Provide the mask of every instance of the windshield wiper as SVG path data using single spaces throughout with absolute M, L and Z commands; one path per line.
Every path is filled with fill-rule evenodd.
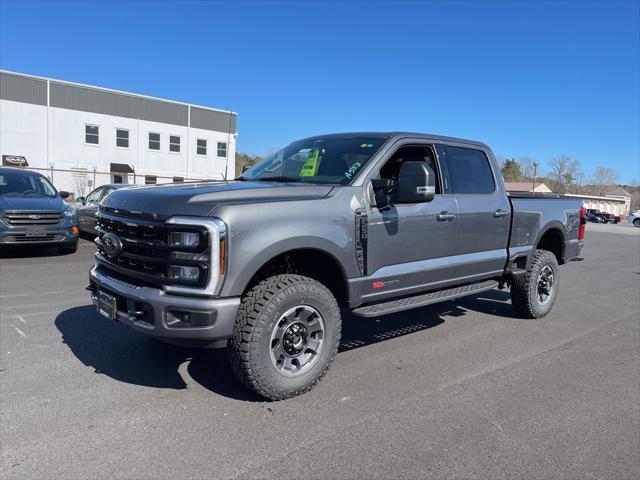
M 256 181 L 266 181 L 287 182 L 296 182 L 300 183 L 300 182 L 304 183 L 305 181 L 303 179 L 295 177 L 277 176 L 274 176 L 270 177 L 262 177 L 254 179 Z

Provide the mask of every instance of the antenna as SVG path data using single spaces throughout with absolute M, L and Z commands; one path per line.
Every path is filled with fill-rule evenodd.
M 228 130 L 227 142 L 226 155 L 226 159 L 224 177 L 224 181 L 226 182 L 227 181 L 228 171 L 228 166 L 230 150 L 230 144 L 231 128 L 232 118 L 235 112 L 231 111 L 229 115 Z

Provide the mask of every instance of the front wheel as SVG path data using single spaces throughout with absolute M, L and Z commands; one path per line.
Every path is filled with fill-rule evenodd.
M 640 228 L 640 218 L 637 218 L 633 220 L 633 225 L 636 227 Z
M 282 274 L 270 277 L 254 286 L 243 298 L 237 317 L 233 335 L 229 342 L 228 350 L 231 366 L 236 376 L 249 388 L 267 399 L 278 400 L 303 394 L 315 386 L 327 372 L 337 352 L 341 334 L 341 320 L 340 311 L 333 295 L 324 285 L 310 278 L 299 275 Z
M 527 272 L 513 277 L 511 287 L 511 299 L 513 307 L 520 317 L 532 319 L 544 317 L 552 308 L 557 296 L 559 285 L 558 263 L 554 254 L 545 250 L 535 250 L 533 260 Z

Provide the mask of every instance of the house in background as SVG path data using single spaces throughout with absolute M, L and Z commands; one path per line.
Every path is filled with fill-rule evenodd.
M 533 182 L 505 182 L 505 187 L 508 192 L 521 193 L 552 193 L 552 190 L 547 187 L 544 183 L 536 182 L 534 187 Z

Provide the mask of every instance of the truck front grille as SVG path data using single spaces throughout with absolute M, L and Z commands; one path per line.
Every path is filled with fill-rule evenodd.
M 173 285 L 200 288 L 207 284 L 209 274 L 210 254 L 210 243 L 207 230 L 199 226 L 170 225 L 160 222 L 118 216 L 101 211 L 98 215 L 96 230 L 98 234 L 96 241 L 98 248 L 96 259 L 99 264 L 136 284 L 158 286 Z M 198 236 L 198 243 L 195 247 L 173 246 L 169 244 L 169 236 L 170 232 L 195 232 Z M 198 277 L 195 281 L 171 277 L 171 267 L 193 267 L 198 269 Z M 121 244 L 121 249 L 115 252 L 104 242 L 107 235 L 113 244 L 114 235 Z
M 41 225 L 55 225 L 59 223 L 62 217 L 61 212 L 41 211 L 14 211 L 10 212 L 6 212 L 3 216 L 3 220 L 8 224 L 14 226 Z

